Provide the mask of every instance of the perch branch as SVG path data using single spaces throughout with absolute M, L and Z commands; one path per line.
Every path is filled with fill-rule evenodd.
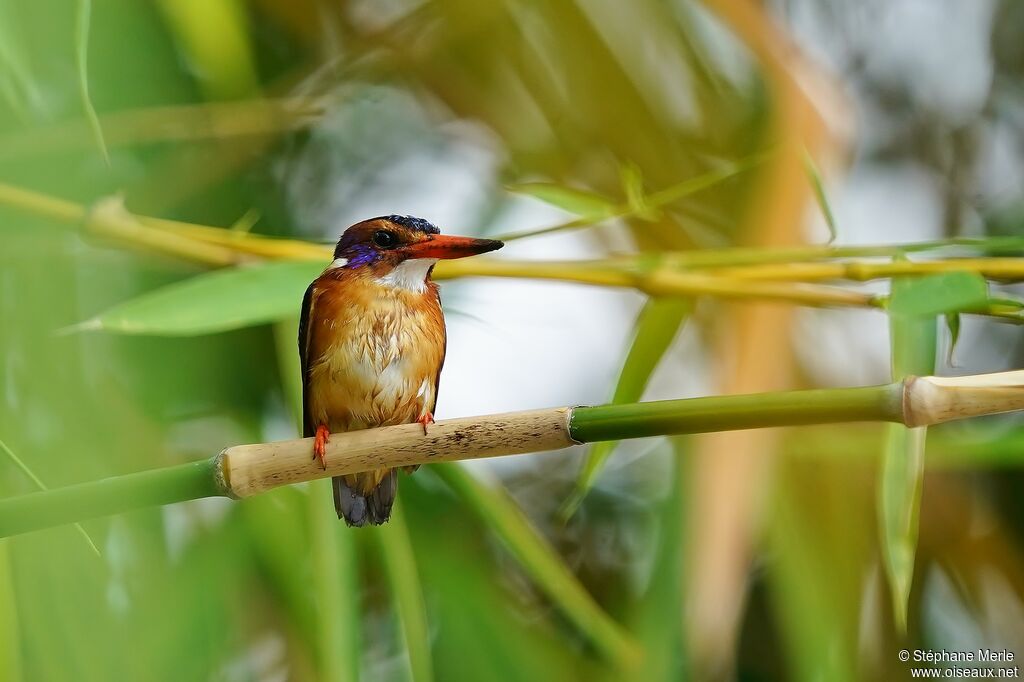
M 143 507 L 217 496 L 243 498 L 281 486 L 385 466 L 394 467 L 554 450 L 581 443 L 676 434 L 861 421 L 886 421 L 921 426 L 970 417 L 1024 409 L 1024 370 L 953 378 L 911 377 L 894 384 L 854 388 L 822 389 L 673 400 L 592 407 L 565 407 L 438 421 L 425 436 L 419 425 L 400 425 L 332 435 L 328 445 L 326 471 L 312 459 L 312 438 L 229 447 L 211 459 L 166 468 L 141 472 L 0 500 L 0 538 Z

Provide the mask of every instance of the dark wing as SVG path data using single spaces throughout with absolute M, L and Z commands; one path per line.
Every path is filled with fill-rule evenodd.
M 300 360 L 302 395 L 302 419 L 303 437 L 311 437 L 315 435 L 316 426 L 312 424 L 308 413 L 307 398 L 307 387 L 309 379 L 308 373 L 309 365 L 308 349 L 310 332 L 309 328 L 313 295 L 316 282 L 314 281 L 307 289 L 303 298 L 298 329 L 298 348 Z
M 444 364 L 446 353 L 447 340 L 446 329 L 443 335 L 442 353 L 434 381 L 434 398 L 433 403 L 429 406 L 429 410 L 432 414 L 436 408 L 439 386 L 441 372 Z
M 434 413 L 436 406 L 441 372 L 445 361 L 447 346 L 447 334 L 446 323 L 441 305 L 439 288 L 434 284 L 434 292 L 441 315 L 442 349 L 441 355 L 434 381 L 434 401 L 429 407 L 429 412 Z

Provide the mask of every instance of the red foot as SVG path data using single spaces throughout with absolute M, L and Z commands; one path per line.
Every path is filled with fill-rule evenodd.
M 325 450 L 326 446 L 329 441 L 330 433 L 326 425 L 321 424 L 317 428 L 313 450 L 314 458 L 319 460 L 322 468 L 326 470 L 326 465 Z
M 422 425 L 423 429 L 424 435 L 427 435 L 428 431 L 427 430 L 428 425 L 434 423 L 434 418 L 431 412 L 427 411 L 416 420 L 416 421 Z

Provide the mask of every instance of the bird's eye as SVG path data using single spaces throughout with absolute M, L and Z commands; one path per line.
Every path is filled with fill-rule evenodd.
M 391 232 L 383 230 L 374 232 L 373 239 L 374 244 L 382 248 L 393 248 L 397 243 L 397 238 L 395 234 Z

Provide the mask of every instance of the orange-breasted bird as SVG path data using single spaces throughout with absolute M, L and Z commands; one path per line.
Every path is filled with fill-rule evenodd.
M 393 215 L 368 219 L 347 228 L 336 245 L 333 262 L 310 284 L 303 299 L 298 338 L 302 377 L 304 437 L 315 436 L 313 456 L 326 468 L 325 449 L 330 433 L 417 422 L 426 430 L 432 420 L 446 348 L 446 329 L 437 286 L 429 277 L 438 259 L 462 258 L 502 248 L 501 241 L 442 235 L 436 226 L 421 218 Z M 397 490 L 397 471 L 385 468 L 332 478 L 336 513 L 351 526 L 376 525 L 388 521 Z

